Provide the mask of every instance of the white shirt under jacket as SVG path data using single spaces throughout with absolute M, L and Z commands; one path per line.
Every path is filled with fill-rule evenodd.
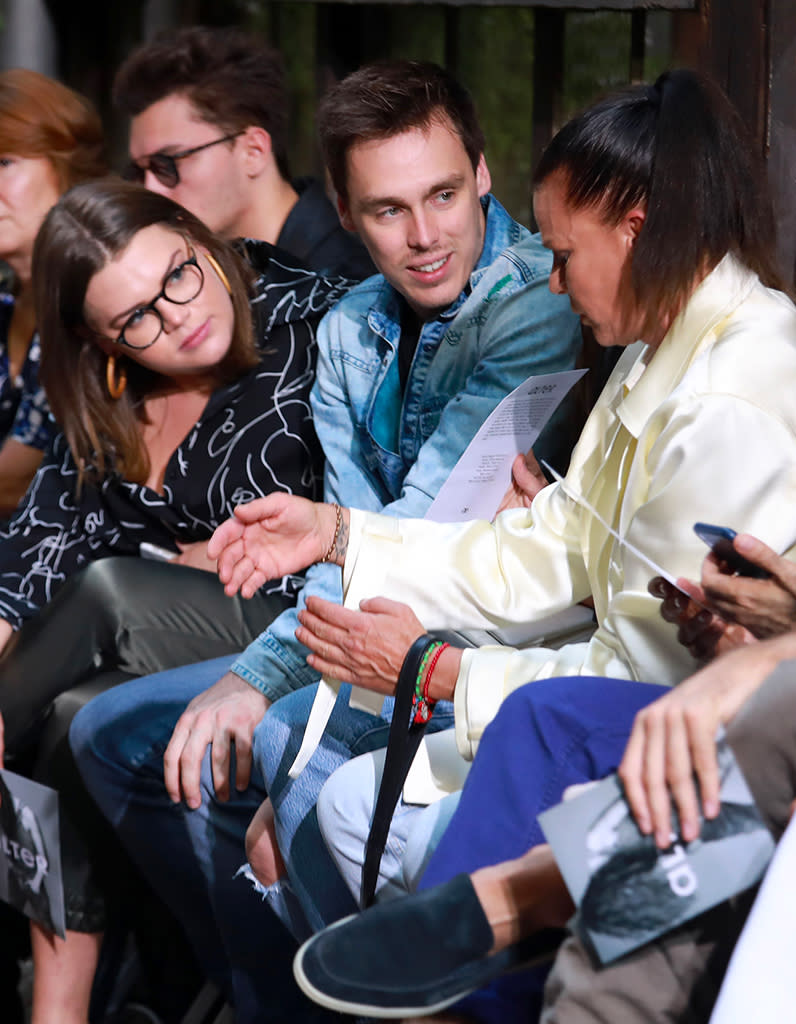
M 583 495 L 621 535 L 675 576 L 698 579 L 706 548 L 691 530 L 695 521 L 715 522 L 757 535 L 781 553 L 796 543 L 796 308 L 784 294 L 768 289 L 732 256 L 726 256 L 695 292 L 655 353 L 641 342 L 624 352 L 585 426 L 566 477 L 566 490 Z M 352 511 L 350 545 L 343 575 L 347 606 L 356 607 L 362 598 L 379 594 L 409 603 L 427 629 L 503 627 L 548 616 L 593 594 L 598 626 L 591 640 L 559 649 L 488 647 L 464 651 L 455 694 L 456 740 L 461 755 L 472 759 L 483 731 L 509 692 L 536 678 L 583 674 L 674 684 L 695 670 L 695 662 L 660 615 L 660 602 L 647 593 L 651 569 L 612 536 L 556 483 L 540 491 L 531 508 L 506 511 L 493 523 L 441 524 Z

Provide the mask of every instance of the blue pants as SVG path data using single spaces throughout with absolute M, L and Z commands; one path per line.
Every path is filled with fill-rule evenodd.
M 245 860 L 244 837 L 248 823 L 267 793 L 255 765 L 249 787 L 242 794 L 233 789 L 228 803 L 215 798 L 208 754 L 202 763 L 202 806 L 195 811 L 171 802 L 163 782 L 163 755 L 177 720 L 191 699 L 217 681 L 235 660 L 230 656 L 153 675 L 109 690 L 84 707 L 74 719 L 69 739 L 86 786 L 141 870 L 181 923 L 203 967 L 235 1007 L 238 1024 L 324 1020 L 328 1015 L 302 996 L 292 977 L 292 958 L 297 945 L 271 909 L 253 891 L 249 883 L 234 874 Z
M 287 773 L 298 751 L 317 686 L 306 687 L 282 698 L 273 705 L 256 730 L 253 757 L 265 781 L 275 812 L 275 822 L 279 847 L 287 866 L 292 892 L 300 903 L 311 930 L 316 930 L 356 911 L 357 906 L 326 848 L 318 824 L 316 804 L 321 788 L 334 770 L 354 757 L 387 746 L 393 701 L 387 698 L 380 717 L 349 707 L 350 686 L 343 684 L 321 741 L 298 779 L 290 779 Z M 437 707 L 428 729 L 435 731 L 453 726 L 453 706 L 443 701 Z
M 618 768 L 636 712 L 667 692 L 669 688 L 607 678 L 577 677 L 539 680 L 510 694 L 484 733 L 457 808 L 426 869 L 419 888 L 429 888 L 460 874 L 518 857 L 545 839 L 537 820 L 538 813 L 559 802 L 565 789 L 572 784 L 601 779 Z M 528 1024 L 537 1019 L 547 970 L 535 970 L 508 976 L 462 1001 L 461 1010 L 488 1024 Z

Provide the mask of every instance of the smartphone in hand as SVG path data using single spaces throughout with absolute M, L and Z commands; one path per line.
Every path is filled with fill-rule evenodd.
M 736 535 L 736 531 L 728 527 L 698 522 L 693 527 L 695 532 L 711 549 L 716 556 L 723 561 L 737 574 L 753 578 L 766 579 L 770 577 L 770 573 L 742 556 L 734 549 L 733 540 Z

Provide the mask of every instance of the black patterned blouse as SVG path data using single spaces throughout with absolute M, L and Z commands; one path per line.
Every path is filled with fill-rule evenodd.
M 58 586 L 72 573 L 93 560 L 114 555 L 138 555 L 142 540 L 177 550 L 175 541 L 190 542 L 208 539 L 216 527 L 231 515 L 234 505 L 279 490 L 319 498 L 322 488 L 322 455 L 312 423 L 309 396 L 314 377 L 316 326 L 323 315 L 342 295 L 351 282 L 324 279 L 298 266 L 288 254 L 262 242 L 245 242 L 245 254 L 258 273 L 251 302 L 261 357 L 259 366 L 234 383 L 214 391 L 200 419 L 172 455 L 167 467 L 162 494 L 112 474 L 99 486 L 85 486 L 78 499 L 75 490 L 77 470 L 63 434 L 57 434 L 12 521 L 0 533 L 0 615 L 16 628 L 50 600 Z M 295 593 L 301 581 L 292 577 L 266 585 L 269 592 Z

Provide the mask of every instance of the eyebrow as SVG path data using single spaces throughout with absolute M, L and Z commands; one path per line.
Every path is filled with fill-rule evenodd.
M 406 197 L 367 195 L 357 203 L 358 208 L 364 212 L 371 212 L 384 207 L 397 206 L 406 206 Z M 442 180 L 432 185 L 425 193 L 423 198 L 427 199 L 440 192 L 461 187 L 465 179 L 463 174 L 453 174 Z
M 136 310 L 141 309 L 151 304 L 151 299 L 150 302 L 136 302 L 132 306 L 116 315 L 109 323 L 110 327 L 123 326 L 126 321 Z M 168 268 L 161 279 L 161 290 L 163 289 L 166 279 L 169 275 L 176 267 L 175 258 L 181 256 L 181 250 L 177 249 L 172 254 L 169 261 Z

